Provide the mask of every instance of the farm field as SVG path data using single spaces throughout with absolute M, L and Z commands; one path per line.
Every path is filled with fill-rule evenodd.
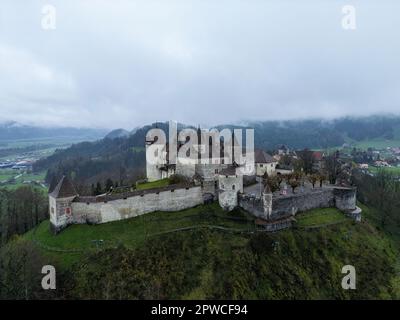
M 383 170 L 396 175 L 400 175 L 400 167 L 384 167 L 380 168 L 376 167 L 369 167 L 369 171 L 372 173 L 376 173 L 380 170 Z
M 24 171 L 9 169 L 0 169 L 0 188 L 15 189 L 21 186 L 33 183 L 37 186 L 41 188 L 46 189 L 43 184 L 45 178 L 46 172 L 32 173 Z

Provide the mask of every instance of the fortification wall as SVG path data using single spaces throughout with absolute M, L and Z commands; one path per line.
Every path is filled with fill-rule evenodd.
M 134 196 L 125 199 L 121 199 L 104 202 L 84 203 L 86 202 L 73 202 L 72 209 L 74 219 L 73 223 L 91 223 L 96 224 L 125 219 L 156 211 L 177 211 L 193 207 L 203 203 L 202 191 L 200 186 L 186 188 L 180 188 Z
M 175 173 L 186 177 L 191 178 L 195 175 L 195 164 L 193 163 L 183 163 L 179 161 L 179 158 L 176 165 L 176 169 Z M 183 161 L 185 160 L 180 160 Z
M 70 224 L 73 220 L 72 206 L 72 202 L 75 197 L 62 198 L 56 199 L 50 196 L 49 199 L 50 219 L 51 229 L 56 233 L 63 229 L 66 225 Z M 69 209 L 69 212 L 66 211 Z
M 264 210 L 264 206 L 263 201 L 261 198 L 247 195 L 245 194 L 239 194 L 239 206 L 245 210 L 251 213 L 255 216 L 260 218 L 267 219 L 267 216 Z
M 273 199 L 272 209 L 272 213 L 271 218 L 279 218 L 290 213 L 294 213 L 306 211 L 317 208 L 335 207 L 334 193 L 332 189 L 324 188 L 319 190 L 313 190 L 313 192 L 297 194 L 285 196 L 279 196 Z
M 335 188 L 333 192 L 334 192 L 335 202 L 335 206 L 340 210 L 346 212 L 352 211 L 356 209 L 356 188 L 349 189 L 347 188 Z
M 202 176 L 204 180 L 215 180 L 219 172 L 223 169 L 227 167 L 227 165 L 225 164 L 201 164 L 201 163 L 196 165 L 196 173 L 197 173 Z
M 264 219 L 270 219 L 275 220 L 284 218 L 289 214 L 296 214 L 296 213 L 318 208 L 335 207 L 346 213 L 356 209 L 356 188 L 323 188 L 321 189 L 316 189 L 311 192 L 302 193 L 285 196 L 273 196 L 272 201 L 272 208 L 270 217 L 267 211 L 271 209 L 270 203 L 265 203 L 266 199 L 255 198 L 244 194 L 239 195 L 239 206 L 257 217 Z
M 218 199 L 221 207 L 225 210 L 232 211 L 238 204 L 238 192 L 243 192 L 243 176 L 225 176 L 219 175 L 219 186 L 220 190 Z
M 218 197 L 217 189 L 216 184 L 217 183 L 213 180 L 208 180 L 210 181 L 203 181 L 203 188 L 202 192 L 205 193 L 209 193 L 214 195 L 214 197 Z
M 225 191 L 220 193 L 218 198 L 219 204 L 224 210 L 230 211 L 234 209 L 238 204 L 238 200 L 237 199 L 238 197 L 237 192 L 231 191 Z

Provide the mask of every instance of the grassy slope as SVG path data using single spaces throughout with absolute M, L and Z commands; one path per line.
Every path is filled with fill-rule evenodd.
M 142 243 L 147 239 L 155 237 L 161 233 L 172 231 L 181 228 L 208 226 L 213 225 L 242 231 L 254 230 L 254 223 L 251 217 L 242 212 L 225 213 L 216 203 L 210 205 L 200 206 L 178 212 L 156 212 L 130 219 L 97 225 L 72 225 L 56 236 L 50 233 L 49 228 L 49 221 L 45 221 L 35 230 L 29 232 L 24 236 L 28 239 L 35 240 L 40 244 L 44 245 L 44 252 L 58 261 L 67 266 L 76 261 L 78 261 L 85 252 L 101 248 L 115 247 L 122 243 L 129 248 L 133 248 Z M 72 252 L 64 252 L 60 250 L 66 251 L 70 250 Z M 238 218 L 244 220 L 235 220 Z M 102 241 L 101 245 L 98 240 Z
M 333 291 L 335 297 L 344 298 L 362 292 L 361 297 L 372 294 L 378 298 L 388 298 L 399 293 L 399 277 L 392 277 L 392 288 L 383 282 L 381 289 L 378 284 L 371 284 L 379 293 L 367 293 L 372 289 L 367 285 L 375 271 L 382 276 L 390 273 L 379 262 L 388 261 L 396 267 L 400 266 L 397 260 L 398 252 L 395 238 L 383 234 L 377 227 L 374 212 L 363 206 L 365 220 L 359 224 L 353 222 L 335 209 L 317 209 L 297 216 L 297 228 L 267 235 L 258 233 L 252 234 L 246 232 L 254 228 L 253 221 L 234 221 L 232 217 L 250 219 L 244 212 L 225 213 L 216 204 L 207 205 L 173 213 L 159 212 L 123 221 L 94 226 L 81 225 L 71 226 L 55 237 L 48 232 L 48 222 L 42 223 L 35 233 L 29 232 L 24 238 L 38 241 L 51 248 L 41 248 L 50 262 L 68 269 L 75 263 L 81 263 L 88 254 L 96 252 L 104 248 L 113 248 L 122 243 L 128 248 L 135 249 L 154 242 L 166 243 L 170 241 L 181 243 L 183 247 L 188 245 L 193 246 L 193 251 L 207 252 L 206 256 L 193 258 L 199 266 L 194 271 L 199 280 L 197 285 L 181 294 L 178 298 L 195 299 L 209 298 L 215 296 L 223 298 L 239 297 L 256 298 L 292 298 L 297 295 L 304 298 L 330 298 Z M 361 290 L 354 293 L 343 293 L 340 287 L 341 267 L 346 264 L 353 264 L 356 268 Z M 164 234 L 159 234 L 179 227 L 215 225 L 243 231 L 245 233 L 229 232 L 212 229 L 196 229 Z M 245 284 L 230 283 L 229 276 L 234 270 L 236 263 L 241 269 L 249 267 L 249 270 L 241 270 Z M 254 253 L 249 248 L 249 243 L 254 242 L 254 238 L 261 235 L 269 238 L 266 246 L 260 239 L 260 248 Z M 228 282 L 224 286 L 233 286 L 232 293 L 215 292 L 216 281 Z M 261 281 L 258 287 L 253 288 L 253 282 L 258 281 L 245 274 L 255 272 Z M 305 231 L 303 227 L 332 223 L 332 225 Z M 93 240 L 105 240 L 97 249 Z M 61 250 L 82 250 L 82 252 L 57 252 Z M 224 265 L 223 270 L 215 269 L 215 265 Z M 190 264 L 186 257 L 181 257 Z M 201 238 L 193 243 L 193 239 Z M 272 250 L 271 240 L 274 244 Z
M 335 208 L 325 208 L 323 209 L 316 209 L 309 211 L 305 213 L 301 213 L 296 216 L 297 224 L 300 227 L 312 227 L 320 225 L 337 223 L 346 221 L 348 219 L 340 211 Z
M 155 188 L 159 188 L 167 186 L 170 184 L 170 180 L 167 178 L 165 179 L 163 179 L 151 182 L 148 182 L 140 184 L 137 185 L 137 189 L 140 190 L 150 189 Z
M 400 147 L 400 128 L 395 128 L 394 133 L 394 135 L 393 139 L 378 138 L 360 141 L 350 141 L 358 148 L 360 148 L 365 150 L 369 148 L 370 147 L 378 149 L 385 149 L 388 147 Z

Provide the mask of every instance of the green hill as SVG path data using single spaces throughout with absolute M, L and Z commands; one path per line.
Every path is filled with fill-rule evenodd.
M 397 272 L 397 242 L 374 226 L 374 212 L 363 206 L 366 218 L 362 223 L 356 223 L 335 209 L 320 209 L 298 215 L 295 228 L 271 234 L 257 231 L 253 220 L 247 213 L 238 210 L 231 213 L 224 212 L 216 205 L 208 205 L 173 213 L 158 212 L 127 220 L 92 226 L 86 225 L 72 225 L 56 236 L 49 234 L 47 221 L 15 242 L 28 243 L 38 250 L 47 263 L 55 265 L 60 275 L 59 289 L 55 294 L 57 298 L 130 299 L 208 299 L 364 299 L 397 298 L 399 292 Z M 341 288 L 341 267 L 347 264 L 355 265 L 357 275 L 357 290 L 346 291 Z

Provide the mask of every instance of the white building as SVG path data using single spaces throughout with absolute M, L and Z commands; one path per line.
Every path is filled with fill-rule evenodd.
M 274 175 L 276 172 L 276 166 L 278 165 L 278 161 L 270 155 L 264 151 L 257 149 L 256 149 L 254 153 L 255 165 L 256 175 L 258 176 L 262 176 L 266 173 L 269 175 Z

